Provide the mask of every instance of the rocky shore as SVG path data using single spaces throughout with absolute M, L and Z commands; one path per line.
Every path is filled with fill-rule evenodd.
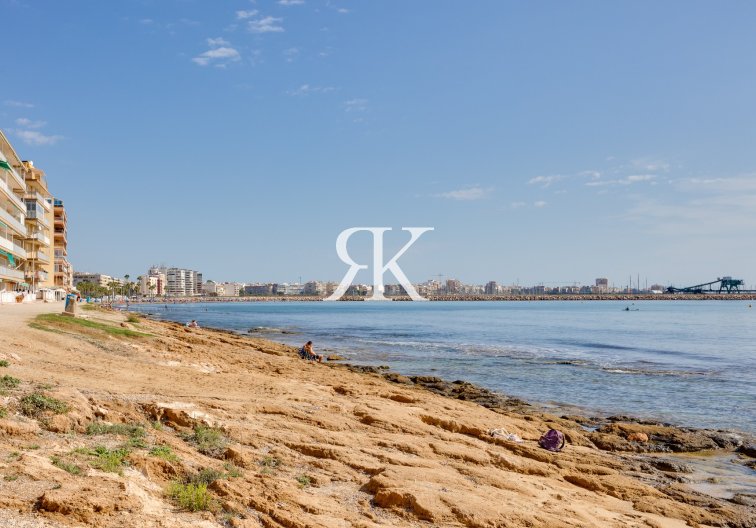
M 0 346 L 0 526 L 94 526 L 379 527 L 427 526 L 474 527 L 613 527 L 756 526 L 755 497 L 748 493 L 719 498 L 697 491 L 689 481 L 690 468 L 674 453 L 725 454 L 751 467 L 756 451 L 749 438 L 730 432 L 686 429 L 621 417 L 595 418 L 555 414 L 462 381 L 446 381 L 432 376 L 406 377 L 383 368 L 300 361 L 293 348 L 261 339 L 217 330 L 197 329 L 104 310 L 92 310 L 75 319 L 46 314 L 20 324 L 18 319 L 0 318 L 0 329 L 7 337 Z M 551 427 L 565 432 L 568 445 L 557 454 L 538 447 L 537 439 Z

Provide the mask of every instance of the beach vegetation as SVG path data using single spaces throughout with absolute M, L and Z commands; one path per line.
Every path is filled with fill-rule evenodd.
M 142 320 L 141 319 L 138 315 L 134 314 L 129 314 L 127 317 L 127 322 L 132 323 L 138 323 Z
M 160 458 L 169 462 L 178 462 L 178 457 L 173 451 L 171 447 L 167 445 L 158 445 L 149 450 L 149 455 L 155 457 Z
M 150 337 L 150 334 L 140 332 L 119 326 L 115 326 L 87 319 L 65 316 L 58 314 L 40 314 L 35 319 L 31 325 L 37 324 L 32 328 L 45 329 L 50 329 L 63 328 L 72 329 L 76 328 L 83 329 L 87 329 L 104 332 L 108 335 L 119 337 L 136 338 Z
M 82 468 L 75 464 L 68 462 L 61 458 L 57 456 L 52 456 L 50 460 L 53 465 L 73 475 L 80 475 L 82 472 Z
M 17 480 L 19 476 L 18 474 L 14 474 L 10 475 L 6 475 L 4 476 L 4 480 L 9 482 Z
M 130 447 L 141 448 L 145 448 L 144 438 L 146 434 L 145 430 L 141 425 L 135 424 L 110 424 L 102 422 L 94 422 L 87 425 L 86 434 L 91 435 L 116 435 L 125 436 L 129 439 L 128 443 Z
M 188 435 L 184 435 L 184 439 L 195 446 L 199 452 L 208 456 L 216 458 L 220 458 L 225 452 L 226 447 L 228 443 L 228 439 L 225 435 L 222 430 L 201 425 L 196 425 L 192 433 Z
M 226 478 L 237 478 L 243 476 L 241 469 L 232 462 L 227 462 L 224 464 L 224 468 L 226 471 Z
M 62 401 L 39 392 L 35 392 L 25 396 L 19 401 L 20 409 L 23 415 L 35 418 L 45 413 L 49 412 L 53 414 L 62 414 L 68 412 L 70 409 L 69 405 Z
M 9 367 L 9 362 L 6 360 L 0 360 L 0 367 L 6 368 Z
M 306 488 L 310 486 L 311 486 L 312 482 L 311 477 L 305 474 L 303 474 L 296 477 L 296 479 L 300 488 Z
M 259 465 L 262 467 L 261 472 L 263 474 L 270 474 L 274 472 L 281 464 L 281 460 L 275 457 L 266 455 L 259 461 Z
M 6 407 L 2 406 L 0 406 L 0 418 L 4 418 L 7 417 L 8 412 Z
M 203 483 L 190 483 L 174 482 L 169 487 L 167 493 L 169 497 L 179 508 L 194 512 L 211 510 L 213 506 L 213 501 L 211 496 L 207 489 L 207 484 Z
M 225 476 L 222 472 L 212 468 L 204 468 L 190 475 L 185 479 L 185 483 L 198 485 L 200 484 L 209 485 L 217 480 L 225 478 Z
M 15 389 L 20 383 L 20 379 L 16 378 L 9 375 L 5 375 L 0 378 L 0 389 L 10 390 L 11 389 Z
M 127 458 L 131 452 L 126 448 L 120 448 L 110 449 L 103 445 L 99 445 L 92 449 L 86 448 L 82 448 L 75 450 L 76 453 L 88 457 L 90 466 L 96 469 L 106 472 L 121 474 L 123 468 L 127 463 Z

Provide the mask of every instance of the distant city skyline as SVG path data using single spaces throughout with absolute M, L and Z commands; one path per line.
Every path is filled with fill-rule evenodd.
M 0 0 L 9 48 L 3 62 L 12 81 L 0 87 L 0 125 L 20 155 L 45 171 L 68 210 L 68 257 L 75 269 L 124 276 L 160 261 L 202 271 L 207 279 L 285 282 L 314 279 L 339 281 L 346 269 L 334 251 L 337 234 L 351 226 L 434 226 L 399 262 L 412 283 L 443 274 L 467 283 L 588 284 L 602 275 L 618 286 L 640 275 L 641 282 L 690 285 L 728 275 L 756 284 L 756 246 L 750 240 L 756 227 L 756 72 L 752 67 L 756 3 L 738 2 L 728 8 L 697 1 L 603 3 L 442 2 L 376 2 L 340 0 L 202 2 L 177 0 L 109 3 Z M 354 260 L 369 262 L 369 239 L 354 236 Z M 387 237 L 387 255 L 399 248 L 407 237 Z M 371 283 L 368 273 L 355 282 Z

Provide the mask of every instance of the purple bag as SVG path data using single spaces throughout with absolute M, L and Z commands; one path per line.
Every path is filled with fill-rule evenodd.
M 543 448 L 553 452 L 560 452 L 565 445 L 566 441 L 563 433 L 555 429 L 551 429 L 541 436 L 538 443 Z

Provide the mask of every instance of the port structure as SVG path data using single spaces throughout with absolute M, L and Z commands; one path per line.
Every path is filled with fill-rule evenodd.
M 714 293 L 754 293 L 756 290 L 749 290 L 741 289 L 745 284 L 743 280 L 738 279 L 734 279 L 730 276 L 725 276 L 713 281 L 692 286 L 680 288 L 672 287 L 668 287 L 666 291 L 669 293 L 689 293 L 693 294 Z

